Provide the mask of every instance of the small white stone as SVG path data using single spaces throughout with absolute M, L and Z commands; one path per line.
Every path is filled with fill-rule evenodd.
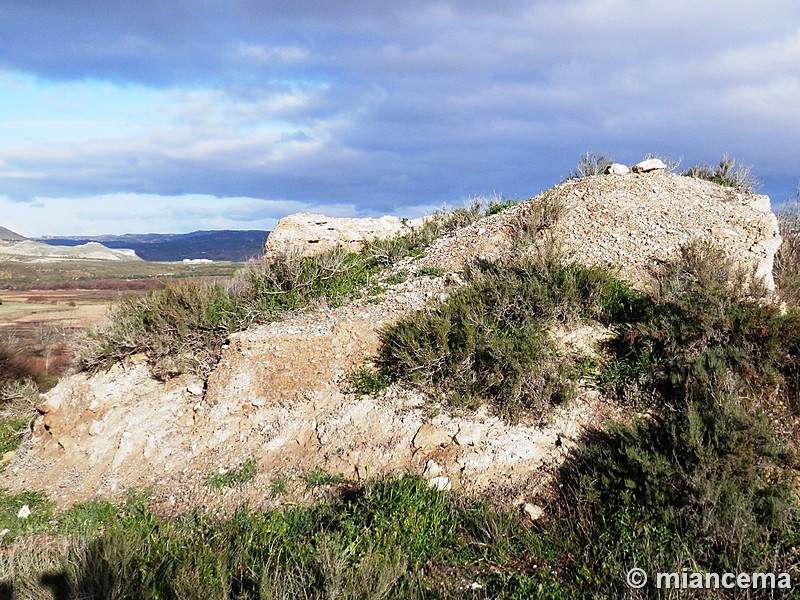
M 476 426 L 465 426 L 460 428 L 454 439 L 457 444 L 463 446 L 468 445 L 473 446 L 479 444 L 481 441 L 483 436 L 483 432 L 481 428 Z
M 434 460 L 428 460 L 426 464 L 423 476 L 428 479 L 434 478 L 440 476 L 443 471 L 442 467 Z
M 539 520 L 544 514 L 544 510 L 540 506 L 530 503 L 525 503 L 522 507 L 522 512 L 526 515 L 533 521 Z
M 28 505 L 23 505 L 20 509 L 17 514 L 17 517 L 20 518 L 25 519 L 29 517 L 31 513 L 31 511 Z
M 449 491 L 453 488 L 449 477 L 445 476 L 439 476 L 431 479 L 428 482 L 429 487 L 436 490 L 441 491 Z

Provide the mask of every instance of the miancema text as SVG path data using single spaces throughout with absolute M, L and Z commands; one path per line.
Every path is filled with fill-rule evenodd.
M 692 572 L 684 568 L 682 572 L 656 573 L 656 587 L 668 589 L 733 589 L 737 588 L 744 589 L 790 589 L 792 585 L 790 574 L 786 573 L 712 573 Z

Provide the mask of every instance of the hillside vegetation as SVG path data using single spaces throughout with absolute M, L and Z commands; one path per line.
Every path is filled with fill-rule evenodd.
M 418 387 L 449 411 L 473 410 L 484 404 L 508 421 L 537 422 L 556 405 L 570 401 L 576 389 L 595 388 L 624 407 L 628 418 L 587 431 L 542 498 L 543 516 L 533 520 L 513 506 L 435 489 L 418 476 L 389 476 L 355 484 L 321 471 L 307 477 L 307 490 L 327 489 L 327 500 L 262 512 L 243 506 L 227 519 L 199 509 L 171 520 L 151 512 L 146 491 L 131 491 L 124 505 L 89 501 L 55 515 L 47 498 L 35 492 L 0 494 L 0 527 L 6 547 L 0 557 L 0 592 L 16 598 L 44 598 L 43 585 L 74 598 L 485 598 L 677 597 L 649 586 L 632 592 L 625 575 L 634 566 L 647 572 L 789 573 L 793 584 L 800 582 L 800 535 L 797 446 L 800 435 L 800 259 L 797 227 L 783 229 L 784 246 L 776 261 L 777 295 L 769 294 L 711 242 L 691 242 L 653 272 L 655 286 L 639 290 L 607 268 L 577 264 L 563 254 L 549 232 L 564 210 L 558 199 L 546 195 L 512 228 L 513 252 L 497 260 L 474 260 L 460 276 L 461 285 L 439 300 L 382 329 L 379 355 L 352 375 L 350 384 L 371 395 L 398 383 Z M 386 269 L 424 253 L 439 237 L 511 205 L 497 202 L 442 215 L 409 237 L 372 242 L 359 254 L 332 252 L 317 258 L 286 256 L 245 270 L 225 284 L 177 283 L 118 305 L 108 328 L 91 333 L 81 361 L 83 369 L 101 369 L 136 353 L 147 353 L 154 375 L 165 378 L 188 371 L 207 375 L 218 360 L 229 333 L 321 304 L 328 306 L 380 295 L 372 291 L 388 277 L 408 277 Z M 583 323 L 606 327 L 611 334 L 593 354 L 564 353 L 549 332 Z M 254 463 L 208 482 L 219 487 L 242 485 L 257 467 Z M 720 590 L 680 590 L 680 597 L 728 597 Z M 790 596 L 791 590 L 748 590 L 751 597 Z M 275 479 L 272 492 L 280 497 L 286 482 Z M 32 517 L 16 517 L 25 505 Z

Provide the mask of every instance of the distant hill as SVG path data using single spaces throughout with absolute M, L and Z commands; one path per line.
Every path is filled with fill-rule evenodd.
M 184 234 L 140 234 L 106 235 L 91 237 L 44 237 L 37 240 L 50 245 L 75 246 L 92 241 L 101 243 L 108 248 L 123 249 L 133 249 L 139 257 L 147 261 L 180 261 L 186 259 L 207 259 L 217 261 L 243 262 L 262 255 L 265 242 L 269 232 L 260 230 L 221 230 L 217 231 L 200 231 Z
M 0 227 L 0 241 L 23 241 L 27 239 L 23 236 L 4 227 Z

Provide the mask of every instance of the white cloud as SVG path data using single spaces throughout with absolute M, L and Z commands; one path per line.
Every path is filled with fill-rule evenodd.
M 736 80 L 761 80 L 778 76 L 783 76 L 793 73 L 800 78 L 800 29 L 780 39 L 733 48 L 720 53 L 713 62 L 713 69 L 723 76 Z
M 282 63 L 294 64 L 306 61 L 309 57 L 309 50 L 298 46 L 272 46 L 265 44 L 258 44 L 239 41 L 233 44 L 233 53 L 234 57 L 245 62 L 261 66 Z

